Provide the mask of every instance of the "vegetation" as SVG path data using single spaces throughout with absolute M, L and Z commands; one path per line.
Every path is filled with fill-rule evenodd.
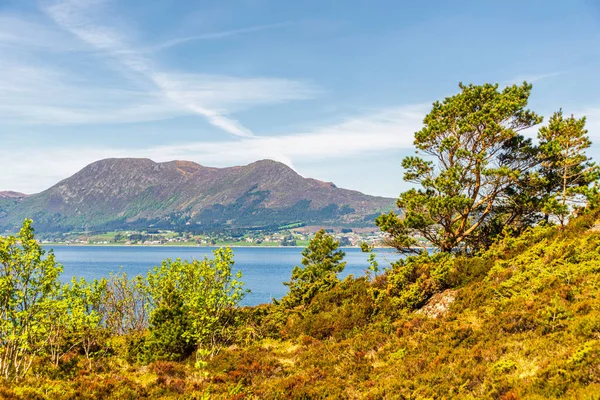
M 306 247 L 314 234 L 315 227 L 294 227 L 286 229 L 279 227 L 281 229 L 271 231 L 259 229 L 255 230 L 223 233 L 195 234 L 188 232 L 177 232 L 170 230 L 147 229 L 139 231 L 83 232 L 73 232 L 66 234 L 38 234 L 37 238 L 45 245 L 56 245 L 60 244 L 125 246 L 130 245 L 159 246 L 185 246 L 250 247 L 297 246 Z M 330 230 L 339 241 L 341 246 L 352 246 L 366 240 L 373 242 L 375 238 L 384 235 L 373 227 L 361 230 L 357 232 L 347 228 L 339 228 Z
M 573 116 L 565 119 L 561 110 L 553 115 L 550 120 L 548 126 L 541 128 L 538 135 L 540 142 L 540 152 L 542 163 L 542 175 L 544 179 L 544 212 L 548 215 L 554 215 L 563 226 L 570 213 L 573 205 L 585 204 L 585 201 L 593 192 L 589 185 L 598 179 L 600 172 L 597 165 L 589 160 L 584 151 L 591 146 L 585 127 L 585 117 L 576 120 Z
M 415 134 L 414 146 L 428 157 L 407 156 L 402 163 L 405 170 L 404 179 L 422 187 L 403 192 L 396 203 L 402 211 L 401 217 L 392 212 L 377 217 L 376 223 L 388 235 L 388 244 L 405 253 L 425 252 L 427 249 L 416 249 L 417 237 L 422 237 L 442 252 L 474 253 L 489 246 L 497 236 L 507 229 L 520 232 L 538 222 L 542 215 L 555 215 L 563 226 L 574 205 L 577 195 L 591 195 L 589 185 L 598 178 L 598 168 L 585 156 L 585 149 L 591 145 L 584 128 L 585 119 L 563 118 L 561 112 L 553 114 L 549 125 L 539 130 L 540 144 L 538 148 L 518 133 L 541 122 L 542 118 L 526 108 L 532 85 L 524 83 L 498 90 L 498 85 L 485 84 L 480 86 L 460 84 L 461 93 L 433 104 L 433 109 L 424 119 L 424 128 Z
M 282 299 L 281 304 L 288 308 L 309 304 L 317 293 L 329 290 L 339 282 L 337 274 L 343 271 L 346 263 L 341 261 L 346 254 L 338 249 L 339 243 L 334 240 L 332 236 L 328 235 L 324 230 L 320 230 L 311 241 L 307 247 L 302 253 L 303 258 L 302 260 L 303 268 L 297 266 L 293 268 L 291 279 L 283 284 L 289 287 L 289 293 Z
M 0 262 L 2 266 L 0 273 L 0 356 L 0 372 L 5 379 L 25 376 L 29 370 L 35 357 L 43 351 L 47 338 L 52 336 L 52 328 L 54 307 L 61 297 L 60 286 L 57 279 L 61 271 L 60 267 L 56 265 L 52 253 L 44 261 L 42 258 L 43 252 L 34 238 L 31 222 L 26 220 L 18 236 L 0 239 Z M 17 239 L 21 245 L 17 247 Z
M 589 145 L 583 121 L 554 114 L 547 128 L 541 128 L 539 146 L 515 133 L 540 119 L 524 108 L 531 88 L 526 84 L 498 91 L 496 85 L 461 86 L 462 93 L 435 105 L 416 141 L 439 160 L 440 165 L 409 157 L 407 177 L 417 177 L 423 188 L 402 194 L 398 203 L 405 206 L 404 215 L 387 214 L 377 221 L 400 251 L 413 252 L 410 234 L 428 232 L 434 252 L 419 251 L 382 269 L 373 252 L 369 257 L 370 267 L 365 277 L 338 279 L 346 263 L 338 242 L 324 230 L 319 231 L 304 250 L 302 264 L 292 269 L 288 294 L 280 301 L 253 307 L 237 306 L 245 293 L 239 275 L 232 274 L 233 256 L 229 249 L 216 250 L 213 258 L 190 262 L 167 260 L 144 276 L 130 278 L 122 273 L 94 283 L 77 280 L 62 286 L 57 281 L 61 270 L 50 253 L 46 258 L 34 239 L 30 221 L 26 221 L 18 237 L 0 239 L 2 329 L 0 338 L 3 374 L 0 397 L 9 399 L 32 398 L 194 399 L 431 398 L 500 399 L 596 398 L 600 390 L 600 215 L 595 188 L 596 168 L 583 153 Z M 372 247 L 363 243 L 362 250 L 371 253 Z
M 231 338 L 219 351 L 199 364 L 194 354 L 178 363 L 161 358 L 178 340 L 167 341 L 161 352 L 147 352 L 153 345 L 152 325 L 140 332 L 130 329 L 121 334 L 107 332 L 99 336 L 89 364 L 80 343 L 80 332 L 65 330 L 63 351 L 56 364 L 52 363 L 48 345 L 35 354 L 30 373 L 15 375 L 0 386 L 0 397 L 7 398 L 189 398 L 387 398 L 592 398 L 600 389 L 598 359 L 600 355 L 599 332 L 600 233 L 590 229 L 599 213 L 590 213 L 571 221 L 565 229 L 553 226 L 532 227 L 518 237 L 507 236 L 477 256 L 443 255 L 412 257 L 371 280 L 350 277 L 317 294 L 303 307 L 285 311 L 278 305 L 236 308 Z M 176 316 L 184 301 L 167 301 Z M 442 310 L 436 318 L 428 309 L 432 300 Z
M 233 324 L 235 316 L 231 311 L 244 296 L 243 284 L 240 280 L 241 271 L 234 275 L 232 271 L 233 262 L 233 253 L 228 249 L 216 249 L 214 253 L 215 258 L 192 262 L 177 260 L 167 260 L 147 274 L 147 282 L 148 294 L 151 301 L 150 331 L 149 346 L 152 359 L 182 359 L 196 350 L 198 362 L 205 356 L 212 356 L 218 352 L 220 345 L 226 342 L 231 334 L 227 331 Z
M 167 260 L 149 272 L 146 278 L 138 276 L 131 280 L 124 274 L 90 282 L 74 279 L 69 284 L 61 285 L 59 279 L 62 267 L 56 263 L 52 253 L 43 259 L 45 253 L 35 239 L 30 220 L 26 220 L 18 236 L 0 238 L 0 292 L 2 320 L 0 326 L 0 366 L 3 379 L 10 381 L 26 377 L 34 362 L 46 363 L 60 369 L 66 357 L 79 353 L 86 357 L 88 368 L 92 368 L 92 359 L 100 355 L 106 356 L 112 351 L 109 338 L 122 337 L 135 341 L 135 349 L 129 349 L 140 360 L 182 359 L 196 352 L 198 363 L 206 356 L 214 356 L 229 339 L 236 314 L 232 311 L 245 295 L 240 273 L 233 274 L 233 255 L 230 249 L 214 250 L 214 258 L 191 262 Z

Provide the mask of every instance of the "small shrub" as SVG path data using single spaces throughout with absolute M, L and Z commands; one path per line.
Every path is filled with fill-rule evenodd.
M 497 374 L 506 374 L 512 372 L 516 370 L 516 364 L 514 361 L 510 360 L 501 360 L 492 365 L 492 368 L 493 372 Z
M 162 375 L 170 377 L 185 378 L 186 374 L 186 370 L 184 365 L 180 363 L 173 362 L 167 361 L 156 361 L 148 365 L 149 370 L 153 372 L 158 375 Z

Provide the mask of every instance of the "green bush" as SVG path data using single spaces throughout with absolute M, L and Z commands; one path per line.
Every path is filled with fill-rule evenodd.
M 386 281 L 387 285 L 384 295 L 378 295 L 378 303 L 391 302 L 395 308 L 405 308 L 410 310 L 418 308 L 425 304 L 433 295 L 449 288 L 452 282 L 451 278 L 455 275 L 455 256 L 447 253 L 436 253 L 432 255 L 425 254 L 409 257 L 397 261 L 387 273 Z
M 165 260 L 160 267 L 155 267 L 147 276 L 149 296 L 152 302 L 152 308 L 147 359 L 152 360 L 176 360 L 187 356 L 196 349 L 198 362 L 205 356 L 211 356 L 217 353 L 221 347 L 233 339 L 236 313 L 234 309 L 244 296 L 243 284 L 240 280 L 241 271 L 234 275 L 231 269 L 234 263 L 232 250 L 226 248 L 214 250 L 214 259 L 195 260 L 191 262 L 178 260 Z
M 297 337 L 301 335 L 308 335 L 318 339 L 326 339 L 331 337 L 341 339 L 352 336 L 370 323 L 375 310 L 375 304 L 368 290 L 369 284 L 365 278 L 354 279 L 351 275 L 329 291 L 318 293 L 310 304 L 304 311 L 289 315 L 287 337 Z
M 185 306 L 183 295 L 169 282 L 163 290 L 160 301 L 152 312 L 150 320 L 150 334 L 147 340 L 147 360 L 158 360 L 179 361 L 193 354 L 196 347 L 196 343 L 193 339 L 193 328 L 190 314 Z

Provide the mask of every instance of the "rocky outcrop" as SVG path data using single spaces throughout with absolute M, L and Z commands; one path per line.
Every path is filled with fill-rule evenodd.
M 418 314 L 425 315 L 431 318 L 438 318 L 444 316 L 448 311 L 450 306 L 454 301 L 456 297 L 457 291 L 449 289 L 439 293 L 433 295 L 429 301 L 420 309 L 415 312 Z

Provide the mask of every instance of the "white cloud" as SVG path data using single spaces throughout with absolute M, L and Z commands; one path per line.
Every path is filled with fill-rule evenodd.
M 102 14 L 98 7 L 103 2 L 93 1 L 68 0 L 56 3 L 45 10 L 56 23 L 96 49 L 101 51 L 125 67 L 149 80 L 165 99 L 188 113 L 193 113 L 204 116 L 211 124 L 233 135 L 244 137 L 254 136 L 252 131 L 228 115 L 241 105 L 245 106 L 308 98 L 315 94 L 313 90 L 301 83 L 282 79 L 218 77 L 201 74 L 179 74 L 163 71 L 150 59 L 135 50 L 136 46 L 131 45 L 125 35 L 113 28 L 97 24 L 92 16 Z
M 0 122 L 24 125 L 38 124 L 53 125 L 107 123 L 120 123 L 159 120 L 174 117 L 182 114 L 180 110 L 157 94 L 133 88 L 102 86 L 85 81 L 81 81 L 65 73 L 55 70 L 50 67 L 36 67 L 0 61 Z
M 166 96 L 162 91 L 136 87 L 130 82 L 102 85 L 72 74 L 54 69 L 50 64 L 43 67 L 14 63 L 9 60 L 0 60 L 0 122 L 25 125 L 38 124 L 58 125 L 124 123 L 161 120 L 200 113 L 211 121 L 213 125 L 222 127 L 226 130 L 244 130 L 231 119 L 223 118 L 221 113 L 237 111 L 263 104 L 273 104 L 289 100 L 310 97 L 311 89 L 297 82 L 280 79 L 254 78 L 242 79 L 204 74 L 191 74 L 156 76 L 157 81 L 168 87 Z M 210 103 L 214 110 L 201 107 L 205 103 Z
M 224 113 L 242 110 L 250 106 L 279 103 L 292 100 L 310 99 L 317 90 L 303 83 L 282 79 L 257 77 L 242 79 L 225 76 L 201 74 L 171 73 L 156 73 L 154 78 L 167 92 L 184 104 L 202 104 L 209 103 L 216 111 Z
M 412 148 L 413 135 L 420 127 L 428 106 L 416 105 L 388 109 L 309 131 L 273 137 L 252 137 L 216 142 L 197 142 L 180 145 L 158 146 L 145 149 L 130 150 L 114 148 L 75 148 L 62 146 L 40 150 L 28 149 L 20 151 L 16 149 L 0 149 L 0 170 L 9 171 L 0 176 L 0 188 L 15 190 L 31 193 L 42 190 L 69 176 L 86 165 L 99 159 L 111 157 L 146 157 L 158 161 L 168 161 L 176 159 L 190 160 L 209 166 L 227 166 L 243 164 L 266 158 L 278 160 L 291 166 L 298 161 L 341 159 L 356 155 L 395 149 Z M 19 165 L 18 169 L 9 166 Z
M 166 49 L 186 43 L 201 40 L 219 39 L 237 36 L 257 32 L 280 28 L 286 27 L 292 24 L 292 22 L 282 22 L 280 23 L 259 25 L 246 28 L 228 30 L 224 31 L 212 32 L 196 35 L 186 37 L 182 37 L 169 40 L 162 43 L 142 50 L 142 51 L 147 52 L 158 51 Z
M 14 125 L 28 125 L 113 124 L 162 120 L 187 115 L 199 115 L 218 128 L 237 136 L 252 136 L 252 132 L 231 117 L 232 113 L 259 105 L 266 105 L 312 98 L 317 92 L 312 85 L 289 79 L 262 77 L 239 77 L 194 73 L 182 73 L 160 69 L 154 60 L 136 50 L 143 46 L 135 44 L 119 30 L 97 24 L 95 20 L 103 15 L 103 0 L 70 0 L 51 3 L 42 15 L 0 13 L 0 123 Z M 234 31 L 214 32 L 214 38 L 259 30 L 276 28 L 279 23 Z

